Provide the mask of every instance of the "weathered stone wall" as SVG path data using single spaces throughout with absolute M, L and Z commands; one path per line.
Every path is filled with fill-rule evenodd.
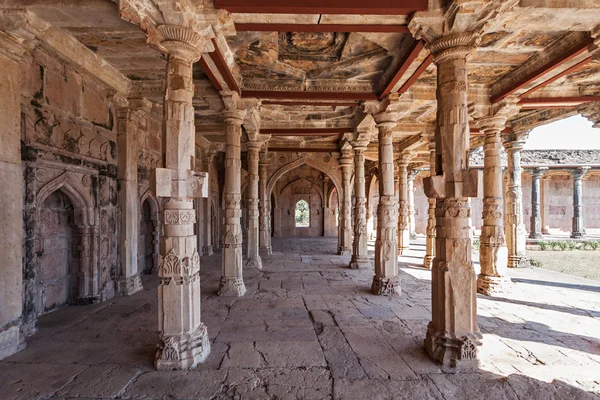
M 107 95 L 107 91 L 91 79 L 80 74 L 43 51 L 36 48 L 22 63 L 24 77 L 21 100 L 22 120 L 22 153 L 25 183 L 25 193 L 24 216 L 25 220 L 24 263 L 24 330 L 27 335 L 35 331 L 35 317 L 43 311 L 39 309 L 39 285 L 43 266 L 40 262 L 40 257 L 44 258 L 44 249 L 40 247 L 41 217 L 39 208 L 47 197 L 58 189 L 67 196 L 74 208 L 74 222 L 78 228 L 76 234 L 81 240 L 81 269 L 78 274 L 77 301 L 88 302 L 106 300 L 114 295 L 114 281 L 117 264 L 117 235 L 118 227 L 116 134 L 114 124 L 114 112 Z

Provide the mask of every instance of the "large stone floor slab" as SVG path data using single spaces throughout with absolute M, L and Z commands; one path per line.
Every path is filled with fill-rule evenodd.
M 208 327 L 213 349 L 207 361 L 193 371 L 154 372 L 153 365 L 157 339 L 157 277 L 144 276 L 145 290 L 129 298 L 117 298 L 99 305 L 64 308 L 39 319 L 39 332 L 29 340 L 27 349 L 0 363 L 0 399 L 341 399 L 486 399 L 554 399 L 558 400 L 599 399 L 600 387 L 600 283 L 540 269 L 510 270 L 514 283 L 509 293 L 493 298 L 478 297 L 479 323 L 483 338 L 481 370 L 477 373 L 445 374 L 427 357 L 422 347 L 426 326 L 431 317 L 430 271 L 420 268 L 424 249 L 423 240 L 412 242 L 412 250 L 400 259 L 403 295 L 394 298 L 373 296 L 369 292 L 373 271 L 346 269 L 350 258 L 335 255 L 337 239 L 273 239 L 273 256 L 263 258 L 263 271 L 245 269 L 248 292 L 243 298 L 220 298 L 216 296 L 220 271 L 220 255 L 202 258 L 203 320 Z

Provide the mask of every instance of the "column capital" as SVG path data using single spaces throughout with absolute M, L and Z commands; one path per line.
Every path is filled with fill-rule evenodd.
M 176 25 L 164 24 L 156 26 L 156 35 L 154 38 L 155 43 L 160 50 L 165 52 L 174 57 L 179 58 L 187 62 L 195 62 L 199 60 L 203 52 L 210 52 L 215 50 L 211 40 L 215 35 L 211 26 L 204 27 L 202 30 L 196 30 L 182 26 Z
M 437 64 L 445 60 L 460 59 L 466 58 L 476 47 L 479 37 L 477 33 L 473 32 L 461 32 L 441 37 L 437 39 L 430 44 L 429 48 L 433 56 L 433 62 Z
M 581 166 L 571 171 L 571 174 L 574 180 L 582 180 L 590 169 L 590 167 L 586 166 Z
M 408 172 L 408 179 L 409 181 L 414 180 L 417 175 L 421 172 L 421 169 L 416 168 L 414 169 L 410 169 Z
M 397 166 L 400 167 L 408 167 L 408 164 L 410 160 L 410 154 L 406 153 L 401 153 L 399 158 L 396 161 Z
M 248 151 L 249 152 L 253 151 L 252 152 L 257 154 L 260 153 L 264 143 L 261 141 L 250 141 L 246 142 L 246 147 Z
M 529 132 L 514 132 L 502 135 L 502 139 L 503 145 L 508 152 L 513 151 L 520 151 L 524 149 Z
M 537 167 L 529 170 L 531 176 L 534 177 L 543 177 L 548 170 L 548 167 Z

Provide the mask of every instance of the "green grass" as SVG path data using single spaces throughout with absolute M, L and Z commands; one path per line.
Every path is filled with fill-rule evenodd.
M 545 250 L 547 251 L 528 251 L 527 255 L 535 266 L 546 269 L 600 281 L 600 252 L 596 251 L 577 250 L 565 251 Z

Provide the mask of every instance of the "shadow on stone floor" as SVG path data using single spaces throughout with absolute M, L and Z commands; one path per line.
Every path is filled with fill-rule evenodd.
M 581 316 L 591 317 L 595 317 L 599 313 L 595 311 L 586 309 L 556 305 L 554 304 L 541 303 L 528 301 L 517 299 L 512 299 L 496 296 L 491 297 L 486 297 L 489 301 L 507 303 L 532 307 L 548 310 L 571 314 Z
M 595 292 L 600 293 L 600 282 L 598 286 L 580 285 L 561 282 L 544 281 L 519 278 L 512 278 L 513 282 L 529 284 L 554 287 L 570 289 L 581 290 Z

